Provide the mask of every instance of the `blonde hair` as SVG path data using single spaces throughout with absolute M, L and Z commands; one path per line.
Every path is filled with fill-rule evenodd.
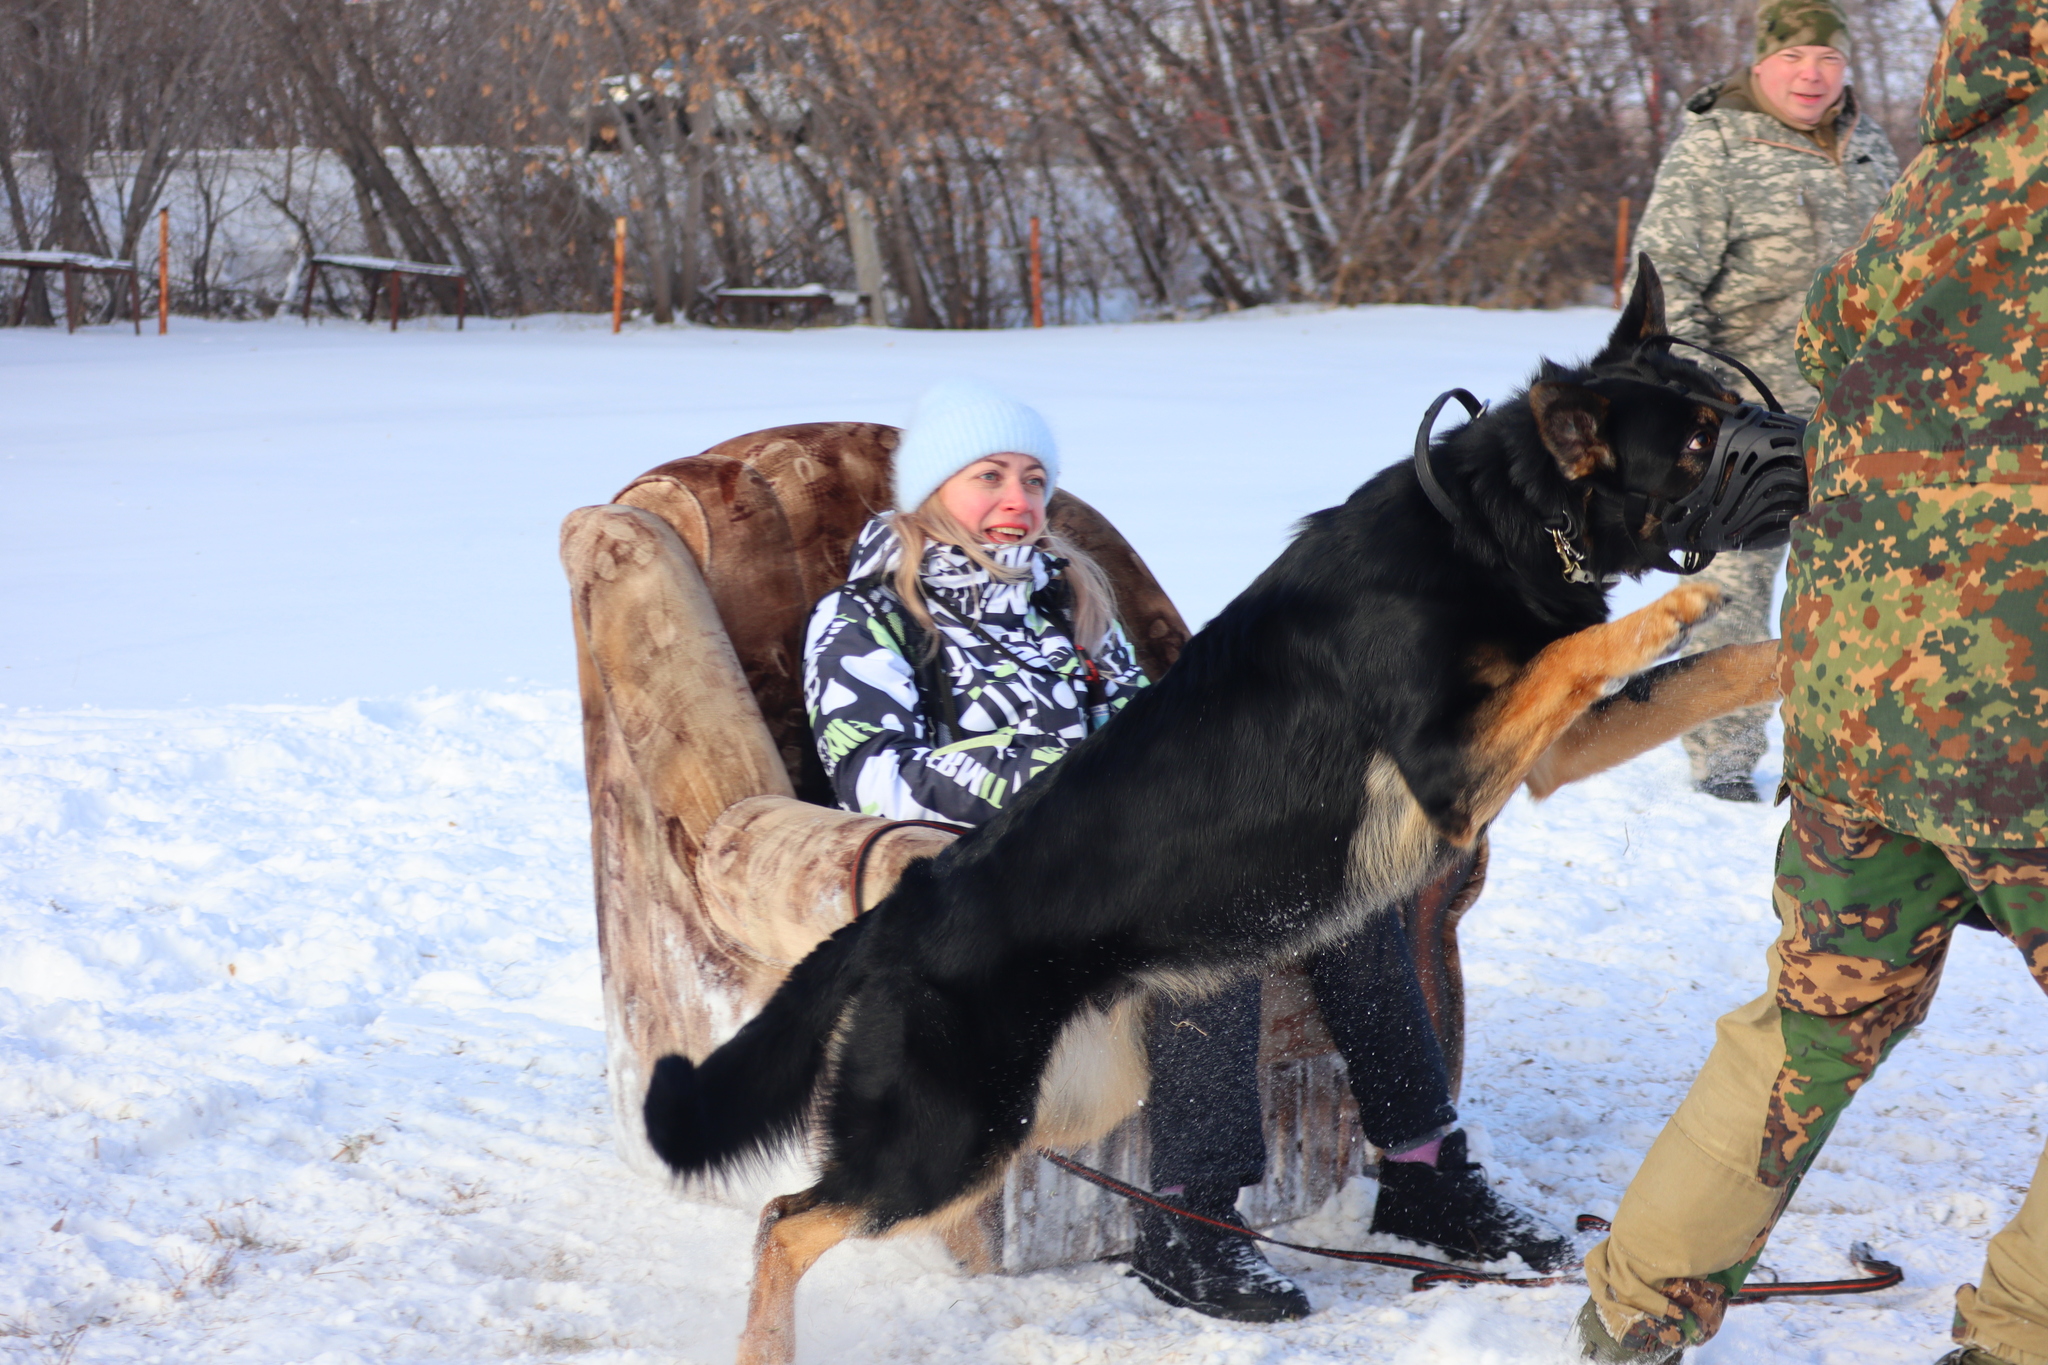
M 1028 575 L 1028 570 L 1010 568 L 993 559 L 968 529 L 943 506 L 936 491 L 913 511 L 894 513 L 890 523 L 902 549 L 890 582 L 896 595 L 927 634 L 927 658 L 937 647 L 937 630 L 925 598 L 921 569 L 926 543 L 934 540 L 954 545 L 999 582 L 1016 582 Z M 1091 656 L 1098 654 L 1114 623 L 1114 595 L 1105 573 L 1089 554 L 1047 528 L 1035 543 L 1044 551 L 1067 562 L 1063 574 L 1072 592 L 1072 625 L 1076 646 Z

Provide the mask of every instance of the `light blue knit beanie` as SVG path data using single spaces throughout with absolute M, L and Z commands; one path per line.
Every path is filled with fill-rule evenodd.
M 893 458 L 897 509 L 914 510 L 952 475 L 974 460 L 997 453 L 1017 453 L 1038 459 L 1046 473 L 1048 498 L 1059 481 L 1059 462 L 1056 442 L 1040 414 L 977 379 L 952 379 L 936 385 L 923 394 Z

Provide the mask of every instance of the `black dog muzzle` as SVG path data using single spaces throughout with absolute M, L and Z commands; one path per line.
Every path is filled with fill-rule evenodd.
M 1732 402 L 1667 382 L 1658 385 L 1724 414 L 1714 452 L 1698 485 L 1675 502 L 1626 493 L 1627 501 L 1642 500 L 1641 513 L 1653 513 L 1666 543 L 1653 566 L 1684 575 L 1705 569 L 1719 551 L 1777 548 L 1789 543 L 1791 522 L 1807 509 L 1808 486 L 1802 450 L 1806 421 L 1785 412 L 1770 389 L 1752 370 L 1728 354 L 1666 335 L 1648 338 L 1637 347 L 1637 365 L 1648 350 L 1684 345 L 1722 361 L 1739 371 L 1765 400 L 1768 409 L 1746 402 Z M 1673 562 L 1669 552 L 1674 547 L 1683 553 L 1683 564 Z M 1633 528 L 1644 523 L 1639 514 L 1627 522 Z

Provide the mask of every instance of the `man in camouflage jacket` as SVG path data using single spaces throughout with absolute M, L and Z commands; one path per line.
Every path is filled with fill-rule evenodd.
M 1887 135 L 1858 112 L 1853 88 L 1841 84 L 1839 98 L 1812 123 L 1772 102 L 1769 63 L 1784 64 L 1802 52 L 1832 50 L 1841 56 L 1832 66 L 1838 84 L 1851 49 L 1847 25 L 1832 0 L 1765 0 L 1757 17 L 1756 64 L 1701 92 L 1689 100 L 1684 128 L 1660 166 L 1635 244 L 1654 261 L 1663 280 L 1671 334 L 1729 352 L 1756 371 L 1788 411 L 1809 413 L 1816 394 L 1795 365 L 1794 336 L 1806 294 L 1816 275 L 1857 240 L 1899 172 Z M 1694 636 L 1692 651 L 1767 637 L 1771 590 L 1782 551 L 1724 552 L 1703 574 L 1723 588 L 1723 611 Z M 1756 800 L 1751 776 L 1765 749 L 1763 709 L 1711 721 L 1685 738 L 1696 786 L 1729 800 Z
M 1950 16 L 1922 110 L 1922 150 L 1859 245 L 1815 283 L 1797 345 L 1802 368 L 1822 394 L 1806 446 L 1814 502 L 1794 530 L 1783 619 L 1788 827 L 1780 845 L 1774 895 L 1783 930 L 1769 951 L 1770 989 L 1720 1021 L 1712 1055 L 1625 1194 L 1610 1237 L 1586 1259 L 1592 1298 L 1578 1324 L 1590 1357 L 1608 1361 L 1663 1362 L 1712 1332 L 1854 1093 L 1928 1010 L 1957 924 L 1997 929 L 2019 948 L 2037 982 L 2048 990 L 2048 450 L 2048 0 L 1962 0 Z M 1991 1240 L 1980 1284 L 1957 1292 L 1955 1365 L 2048 1365 L 2048 1154 L 2015 1220 Z

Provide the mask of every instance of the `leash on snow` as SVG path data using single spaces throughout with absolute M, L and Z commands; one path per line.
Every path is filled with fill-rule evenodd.
M 1904 1270 L 1898 1265 L 1879 1258 L 1867 1242 L 1856 1241 L 1848 1249 L 1848 1259 L 1864 1274 L 1835 1280 L 1782 1281 L 1746 1287 L 1730 1296 L 1728 1303 L 1733 1306 L 1784 1298 L 1809 1298 L 1835 1295 L 1872 1293 L 1897 1286 L 1904 1281 Z M 1610 1228 L 1610 1221 L 1593 1215 L 1580 1214 L 1575 1225 L 1578 1232 L 1607 1232 Z
M 1210 1218 L 1164 1200 L 1108 1174 L 1042 1147 L 1037 1153 L 1053 1165 L 1119 1197 L 1241 1237 L 1311 1255 L 1416 1272 L 1411 1279 L 1411 1291 L 1419 1292 L 1445 1284 L 1489 1284 L 1525 1289 L 1583 1282 L 1576 1274 L 1520 1275 L 1477 1270 L 1425 1257 L 1314 1246 L 1284 1241 L 1223 1220 Z M 1848 1256 L 1864 1276 L 1834 1280 L 1781 1282 L 1745 1288 L 1729 1298 L 1731 1306 L 1777 1299 L 1877 1292 L 1900 1284 L 1904 1277 L 1901 1266 L 1879 1259 L 1865 1242 L 1851 1245 Z M 1577 1232 L 1608 1231 L 1608 1220 L 1582 1213 L 1576 1220 Z
M 1434 1259 L 1398 1254 L 1318 1247 L 1284 1241 L 1226 1221 L 1210 1218 L 1170 1203 L 1110 1175 L 1053 1152 L 1039 1148 L 1039 1155 L 1050 1163 L 1086 1181 L 1134 1203 L 1140 1203 L 1210 1227 L 1260 1242 L 1331 1259 L 1379 1265 L 1416 1272 L 1410 1285 L 1416 1292 L 1445 1283 L 1486 1283 L 1528 1288 L 1572 1282 L 1570 1276 L 1516 1276 L 1470 1269 Z

